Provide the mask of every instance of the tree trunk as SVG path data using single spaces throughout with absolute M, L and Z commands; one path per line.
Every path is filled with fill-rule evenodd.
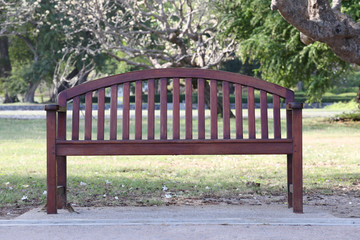
M 9 81 L 5 78 L 8 78 L 11 74 L 12 69 L 9 54 L 8 47 L 9 49 L 8 39 L 5 35 L 4 37 L 0 37 L 0 78 L 2 78 L 4 82 Z M 6 86 L 4 86 L 5 97 L 4 102 L 5 103 L 9 103 L 18 102 L 18 98 L 15 94 L 11 94 L 6 88 Z
M 204 99 L 205 103 L 209 108 L 210 106 L 210 86 L 208 82 L 206 80 L 205 84 Z M 222 118 L 223 116 L 223 104 L 221 99 L 219 98 L 217 98 L 217 113 L 219 116 L 219 113 Z M 235 115 L 230 110 L 230 118 L 235 118 Z M 197 86 L 196 87 L 197 89 Z
M 35 92 L 37 88 L 40 84 L 40 81 L 39 81 L 35 83 L 30 83 L 29 88 L 25 95 L 24 100 L 24 102 L 34 103 L 35 102 L 34 99 Z
M 341 0 L 332 0 L 332 7 L 329 0 L 272 0 L 271 5 L 272 10 L 278 10 L 285 20 L 298 29 L 301 33 L 301 41 L 305 44 L 310 44 L 316 41 L 325 42 L 337 56 L 344 61 L 360 65 L 360 26 L 351 18 L 341 12 Z

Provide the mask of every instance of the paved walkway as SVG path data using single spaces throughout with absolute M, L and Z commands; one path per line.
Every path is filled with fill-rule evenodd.
M 34 209 L 14 219 L 0 221 L 0 239 L 123 239 L 129 240 L 134 239 L 260 239 L 327 239 L 358 240 L 360 235 L 360 218 L 338 218 L 319 208 L 305 207 L 304 214 L 295 214 L 284 205 L 271 205 L 262 206 L 235 206 L 231 205 L 221 206 L 192 206 L 148 207 L 122 207 L 100 208 L 76 208 L 79 213 L 70 213 L 61 209 L 57 215 L 47 215 L 39 209 Z

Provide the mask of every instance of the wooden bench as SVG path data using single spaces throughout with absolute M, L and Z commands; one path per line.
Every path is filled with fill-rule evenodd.
M 212 70 L 173 68 L 136 71 L 104 78 L 88 82 L 61 92 L 58 97 L 58 105 L 46 105 L 47 121 L 47 213 L 56 214 L 58 209 L 66 206 L 66 156 L 111 155 L 187 155 L 240 154 L 287 154 L 287 169 L 288 205 L 297 213 L 303 213 L 302 194 L 302 104 L 294 103 L 294 92 L 288 89 L 259 79 L 232 73 Z M 231 132 L 230 125 L 231 104 L 229 98 L 229 91 L 234 91 L 236 126 Z M 281 103 L 286 104 L 286 132 L 282 134 L 280 111 Z M 155 93 L 158 88 L 160 93 L 160 121 L 155 121 L 158 105 L 155 101 Z M 185 92 L 185 116 L 180 117 L 182 104 L 179 99 L 181 91 Z M 268 107 L 268 97 L 273 105 L 273 125 L 269 124 Z M 255 108 L 260 103 L 260 114 L 261 128 L 256 129 L 256 119 Z M 222 120 L 218 118 L 217 109 L 222 105 L 217 104 L 219 98 L 222 98 L 223 114 Z M 80 121 L 84 121 L 84 136 L 79 136 Z M 185 134 L 181 134 L 179 123 L 185 119 Z M 85 103 L 85 111 L 84 118 L 80 118 L 81 102 Z M 67 121 L 71 121 L 71 136 L 67 137 Z M 130 126 L 130 113 L 135 112 L 134 126 Z M 195 86 L 197 94 L 196 104 L 192 103 Z M 110 123 L 105 127 L 106 114 L 110 114 Z M 67 119 L 67 106 L 72 112 L 72 118 Z M 206 114 L 210 115 L 210 124 L 205 124 Z M 172 95 L 172 104 L 167 101 L 169 91 Z M 120 89 L 122 93 L 122 104 L 118 103 Z M 105 104 L 105 100 L 110 96 L 110 108 Z M 260 102 L 256 101 L 255 92 L 259 92 Z M 130 94 L 135 100 L 135 107 L 130 102 Z M 193 126 L 193 118 L 197 118 L 198 126 Z M 97 96 L 97 104 L 93 104 L 93 96 Z M 97 114 L 97 124 L 91 123 Z M 247 114 L 248 121 L 244 121 L 243 115 Z M 218 133 L 220 126 L 222 126 L 222 132 Z M 141 128 L 146 123 L 146 129 Z M 134 135 L 130 129 L 135 129 Z M 97 131 L 92 132 L 93 126 Z M 169 112 L 172 116 L 168 117 Z

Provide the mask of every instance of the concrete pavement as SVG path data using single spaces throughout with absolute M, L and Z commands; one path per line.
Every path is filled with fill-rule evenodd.
M 239 205 L 174 206 L 148 207 L 120 207 L 98 208 L 75 208 L 80 214 L 70 213 L 65 210 L 60 210 L 58 215 L 47 215 L 39 209 L 34 209 L 14 219 L 0 221 L 0 239 L 127 239 L 310 239 L 314 240 L 319 239 L 359 239 L 360 233 L 360 218 L 338 218 L 321 208 L 305 206 L 304 214 L 295 214 L 285 206 L 271 204 L 261 206 Z

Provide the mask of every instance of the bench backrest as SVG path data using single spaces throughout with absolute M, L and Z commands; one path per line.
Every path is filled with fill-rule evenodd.
M 58 102 L 60 107 L 72 106 L 72 121 L 71 140 L 75 141 L 80 139 L 89 140 L 151 140 L 159 138 L 163 140 L 170 139 L 248 139 L 267 139 L 271 138 L 278 139 L 284 138 L 281 133 L 280 102 L 288 103 L 294 101 L 294 93 L 289 89 L 255 78 L 227 72 L 211 70 L 179 68 L 175 69 L 156 69 L 130 72 L 87 82 L 59 93 Z M 66 141 L 66 110 L 58 113 L 58 139 Z M 235 133 L 231 135 L 230 118 L 230 100 L 229 96 L 232 89 L 234 89 L 236 122 L 235 127 Z M 260 99 L 260 107 L 261 131 L 256 131 L 255 116 L 255 91 L 259 91 Z M 181 126 L 180 101 L 181 91 L 185 91 L 185 126 Z M 273 131 L 269 134 L 268 111 L 268 98 L 272 98 L 273 110 Z M 160 89 L 160 122 L 156 121 L 155 110 L 155 95 L 156 89 Z M 84 137 L 79 136 L 81 109 L 81 103 L 84 98 L 85 103 L 84 126 Z M 217 99 L 222 96 L 223 114 L 222 124 L 219 125 L 217 109 Z M 130 115 L 131 111 L 130 96 L 134 91 L 135 103 L 135 121 Z M 291 116 L 287 116 L 287 123 L 287 138 L 291 138 Z M 193 94 L 196 90 L 197 96 L 197 110 L 193 111 Z M 206 123 L 205 111 L 206 107 L 210 108 L 210 123 Z M 172 110 L 168 109 L 168 92 L 172 93 Z M 93 127 L 93 111 L 97 107 L 97 124 Z M 122 107 L 118 106 L 118 97 L 119 88 L 122 92 Z M 106 110 L 105 98 L 110 94 L 110 109 Z M 247 109 L 247 127 L 243 117 L 244 108 Z M 105 115 L 108 110 L 110 115 L 110 122 L 106 123 Z M 193 126 L 193 115 L 197 115 L 197 126 Z M 185 136 L 181 136 L 180 127 L 185 127 Z M 155 129 L 160 129 L 159 136 L 156 136 Z M 131 136 L 130 129 L 135 129 L 135 134 Z M 97 95 L 97 104 L 92 101 Z M 243 96 L 247 95 L 247 99 L 243 102 Z M 217 133 L 222 126 L 222 134 Z M 109 124 L 109 130 L 104 126 Z M 168 118 L 168 111 L 172 117 Z M 206 134 L 206 127 L 210 132 Z M 210 99 L 205 98 L 210 95 Z

